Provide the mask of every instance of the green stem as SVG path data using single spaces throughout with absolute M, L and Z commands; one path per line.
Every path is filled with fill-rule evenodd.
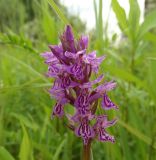
M 90 139 L 87 145 L 83 145 L 83 160 L 91 160 L 91 141 Z

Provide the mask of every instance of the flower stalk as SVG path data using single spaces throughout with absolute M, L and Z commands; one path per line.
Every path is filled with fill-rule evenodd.
M 92 141 L 90 140 L 87 145 L 84 145 L 83 143 L 83 158 L 81 159 L 86 160 L 91 160 L 91 145 Z

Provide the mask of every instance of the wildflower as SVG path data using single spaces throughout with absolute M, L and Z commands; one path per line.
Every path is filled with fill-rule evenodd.
M 41 55 L 45 58 L 45 62 L 48 66 L 48 71 L 46 75 L 55 79 L 52 87 L 49 91 L 52 98 L 56 99 L 57 102 L 53 108 L 52 117 L 56 116 L 60 118 L 64 116 L 68 118 L 69 123 L 77 136 L 82 138 L 85 145 L 87 145 L 89 140 L 93 139 L 97 137 L 99 141 L 109 141 L 113 142 L 115 141 L 114 137 L 110 135 L 106 132 L 106 128 L 111 126 L 116 123 L 116 119 L 109 121 L 107 119 L 107 115 L 96 115 L 97 105 L 98 100 L 102 98 L 101 104 L 101 108 L 105 110 L 112 109 L 119 109 L 109 98 L 107 93 L 116 87 L 116 83 L 114 81 L 106 82 L 102 84 L 98 85 L 98 83 L 101 83 L 105 75 L 101 75 L 96 79 L 91 81 L 90 79 L 92 74 L 97 73 L 100 65 L 105 58 L 105 56 L 97 57 L 96 52 L 87 53 L 88 41 L 88 36 L 81 36 L 79 40 L 75 40 L 70 26 L 68 25 L 64 33 L 60 36 L 61 44 L 57 45 L 50 45 L 51 52 L 46 52 Z M 70 115 L 64 111 L 64 108 L 67 103 L 70 103 L 74 107 L 75 111 L 75 115 Z M 93 119 L 96 122 L 93 125 Z

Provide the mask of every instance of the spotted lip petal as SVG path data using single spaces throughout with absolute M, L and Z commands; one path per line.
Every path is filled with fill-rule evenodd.
M 66 65 L 64 65 L 64 70 L 70 74 L 72 74 L 74 77 L 75 78 L 78 80 L 83 80 L 84 78 L 83 69 L 81 65 L 81 64 L 76 63 L 76 64 L 68 66 Z
M 111 141 L 113 144 L 115 141 L 114 136 L 109 135 L 106 131 L 105 129 L 109 127 L 114 125 L 117 121 L 117 119 L 114 119 L 110 121 L 108 121 L 107 117 L 109 116 L 105 115 L 100 115 L 102 116 L 97 116 L 96 118 L 96 122 L 94 126 L 93 127 L 95 132 L 98 136 L 98 140 L 101 141 Z
M 55 115 L 59 117 L 62 117 L 64 114 L 63 105 L 61 104 L 56 103 L 56 105 L 54 107 L 53 112 L 51 117 L 53 118 L 54 115 L 55 117 Z
M 61 81 L 58 77 L 54 82 L 53 86 L 52 87 L 49 91 L 50 95 L 56 99 L 56 100 L 60 100 L 61 98 L 65 98 L 65 92 L 64 87 L 63 89 L 61 85 Z
M 78 136 L 83 138 L 85 146 L 87 144 L 89 139 L 93 137 L 94 137 L 95 133 L 94 135 L 94 130 L 93 129 L 89 124 L 89 123 L 88 119 L 84 118 L 80 124 L 75 130 L 75 134 Z
M 62 83 L 61 81 L 61 84 L 62 88 L 66 89 L 75 87 L 79 85 L 77 82 L 72 81 L 71 77 L 68 75 L 64 76 L 61 78 Z
M 115 88 L 116 87 L 116 83 L 113 81 L 109 81 L 111 82 L 107 82 L 101 85 L 100 85 L 93 90 L 91 96 L 90 97 L 90 101 L 89 99 L 90 103 L 92 103 L 98 99 L 103 97 L 104 93 L 106 93 L 106 92 L 111 90 Z
M 58 77 L 61 73 L 62 75 L 62 70 L 63 72 L 62 67 L 60 64 L 56 64 L 54 65 L 49 65 L 48 67 L 48 71 L 46 75 L 49 77 L 59 78 Z
M 82 90 L 82 91 L 76 100 L 74 104 L 74 106 L 75 106 L 77 110 L 80 115 L 84 115 L 84 116 L 90 113 L 90 108 L 89 99 L 89 95 L 86 94 L 88 93 L 84 90 Z
M 110 99 L 106 93 L 105 92 L 103 97 L 102 104 L 102 108 L 106 110 L 113 109 L 118 109 L 118 108 Z
M 104 129 L 100 129 L 99 131 L 98 140 L 101 141 L 109 141 L 113 143 L 115 142 L 114 136 L 109 135 Z
M 69 101 L 68 100 L 64 98 L 62 99 L 57 103 L 56 104 L 54 107 L 51 118 L 53 118 L 53 116 L 55 116 L 62 117 L 64 114 L 64 109 L 63 109 L 65 104 Z

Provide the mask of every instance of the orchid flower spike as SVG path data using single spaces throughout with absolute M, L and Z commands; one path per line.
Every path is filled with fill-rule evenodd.
M 74 37 L 71 27 L 67 24 L 65 31 L 60 37 L 61 44 L 57 45 L 49 45 L 50 51 L 40 54 L 45 60 L 45 62 L 48 66 L 48 72 L 45 74 L 49 77 L 54 79 L 53 85 L 49 91 L 51 97 L 55 99 L 56 103 L 53 109 L 52 113 L 52 117 L 56 117 L 60 118 L 64 116 L 68 119 L 69 125 L 72 125 L 73 130 L 75 135 L 82 138 L 85 146 L 89 140 L 92 140 L 96 138 L 100 141 L 107 141 L 114 142 L 115 138 L 107 133 L 106 129 L 116 123 L 116 119 L 109 121 L 107 115 L 96 115 L 97 105 L 98 100 L 101 99 L 101 107 L 103 110 L 118 109 L 118 108 L 111 100 L 108 96 L 108 92 L 112 90 L 116 87 L 115 81 L 105 82 L 99 85 L 102 81 L 105 75 L 101 75 L 96 79 L 91 81 L 91 75 L 98 73 L 99 66 L 105 58 L 105 56 L 97 57 L 96 52 L 87 53 L 88 41 L 88 36 L 81 36 L 77 41 Z M 70 115 L 64 111 L 65 105 L 69 103 L 74 107 L 75 111 L 74 115 Z

